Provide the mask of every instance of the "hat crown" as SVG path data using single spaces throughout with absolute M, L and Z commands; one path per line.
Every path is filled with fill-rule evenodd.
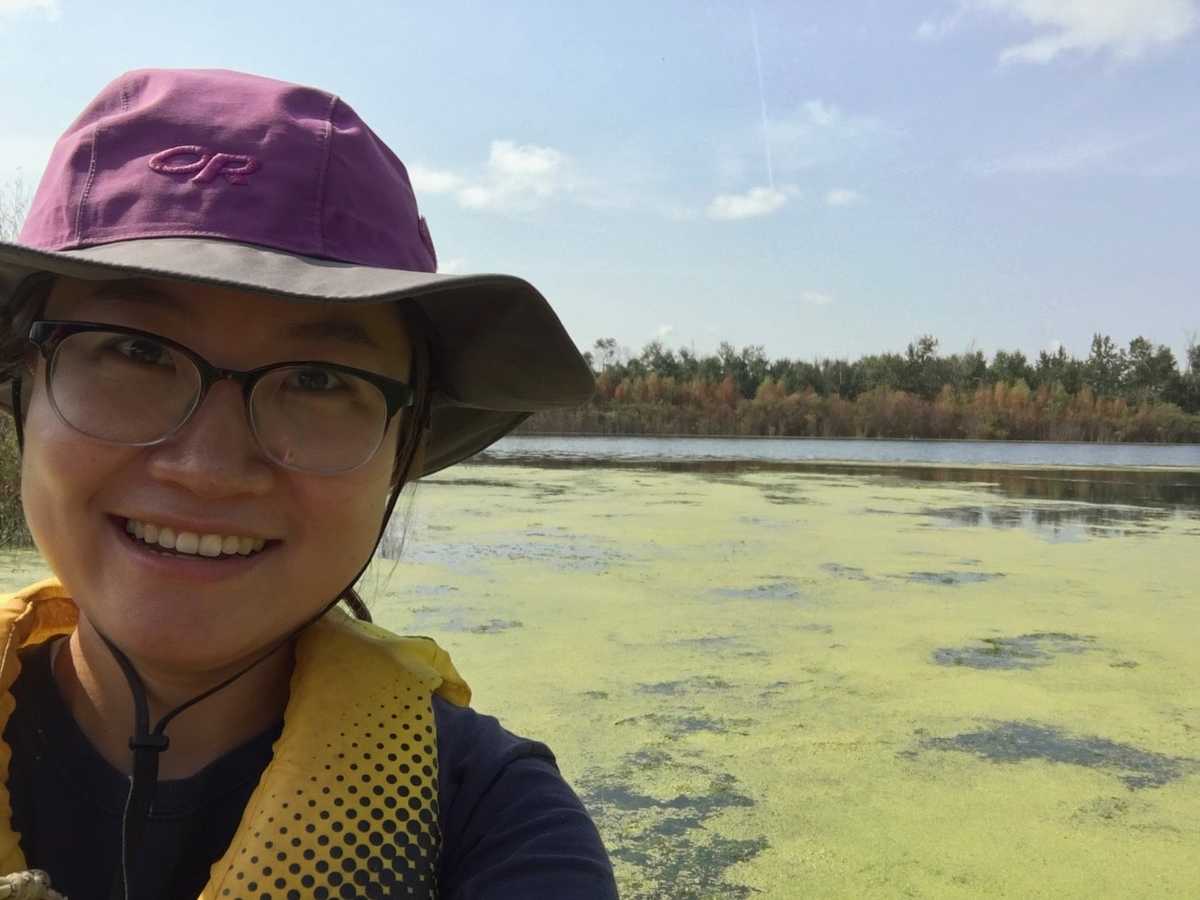
M 126 73 L 104 88 L 56 143 L 19 239 L 26 246 L 58 251 L 139 238 L 174 237 L 219 238 L 358 265 L 435 272 L 436 255 L 403 164 L 347 104 L 325 91 L 232 71 L 146 69 Z

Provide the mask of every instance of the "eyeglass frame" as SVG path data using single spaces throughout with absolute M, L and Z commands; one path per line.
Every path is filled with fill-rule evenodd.
M 259 437 L 251 407 L 252 390 L 263 377 L 281 368 L 310 366 L 323 368 L 359 377 L 379 389 L 388 407 L 383 430 L 384 435 L 394 416 L 402 409 L 416 406 L 416 390 L 407 382 L 355 367 L 321 360 L 288 360 L 244 370 L 216 366 L 194 350 L 181 343 L 153 332 L 105 323 L 63 320 L 35 320 L 30 327 L 28 339 L 46 361 L 45 379 L 47 394 L 58 417 L 69 427 L 91 439 L 118 446 L 149 447 L 164 443 L 185 427 L 203 403 L 210 388 L 219 381 L 230 380 L 241 387 L 246 418 L 255 441 L 271 461 L 286 468 L 313 474 L 341 474 L 358 468 L 370 461 L 379 450 L 379 444 L 364 460 L 353 466 L 328 472 L 289 465 L 278 460 L 264 447 Z M 195 365 L 200 375 L 200 386 L 192 405 L 177 424 L 165 434 L 151 441 L 133 443 L 106 439 L 85 432 L 67 420 L 54 401 L 51 380 L 54 356 L 62 342 L 77 333 L 106 332 L 150 339 L 182 354 Z

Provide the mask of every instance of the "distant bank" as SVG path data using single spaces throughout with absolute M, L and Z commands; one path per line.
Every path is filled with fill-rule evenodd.
M 823 395 L 812 390 L 788 393 L 775 383 L 762 384 L 751 399 L 738 395 L 732 385 L 680 385 L 670 380 L 650 377 L 608 392 L 601 375 L 595 396 L 583 406 L 539 412 L 517 428 L 518 434 L 592 434 L 603 435 L 889 439 L 980 440 L 1123 443 L 1200 443 L 1200 412 L 1160 399 L 1097 395 L 1085 385 L 1071 395 L 1058 384 L 1031 390 L 1023 383 L 983 386 L 968 392 L 946 386 L 932 398 L 885 387 L 873 388 L 849 400 L 839 394 Z

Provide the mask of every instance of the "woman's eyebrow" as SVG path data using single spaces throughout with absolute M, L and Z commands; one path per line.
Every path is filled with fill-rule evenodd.
M 289 337 L 304 339 L 332 339 L 359 346 L 381 349 L 380 346 L 360 323 L 350 319 L 335 316 L 293 325 L 285 331 Z
M 352 345 L 380 349 L 380 345 L 360 323 L 344 316 L 331 315 L 323 318 L 293 325 L 285 329 L 285 336 L 296 339 L 331 339 Z M 170 308 L 179 309 L 179 299 L 138 279 L 124 279 L 105 283 L 91 293 L 92 298 L 130 301 L 153 304 L 162 304 Z

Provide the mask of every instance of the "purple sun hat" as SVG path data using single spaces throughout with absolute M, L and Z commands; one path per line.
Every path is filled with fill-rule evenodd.
M 95 280 L 142 277 L 170 278 L 261 291 L 302 302 L 406 302 L 418 305 L 431 325 L 434 391 L 432 435 L 423 474 L 432 473 L 482 450 L 537 410 L 579 404 L 593 393 L 592 373 L 544 297 L 528 282 L 509 275 L 438 275 L 434 246 L 403 164 L 342 99 L 318 90 L 246 74 L 217 70 L 138 70 L 117 78 L 87 107 L 56 143 L 17 243 L 0 243 L 0 304 L 6 304 L 26 277 L 44 272 Z

